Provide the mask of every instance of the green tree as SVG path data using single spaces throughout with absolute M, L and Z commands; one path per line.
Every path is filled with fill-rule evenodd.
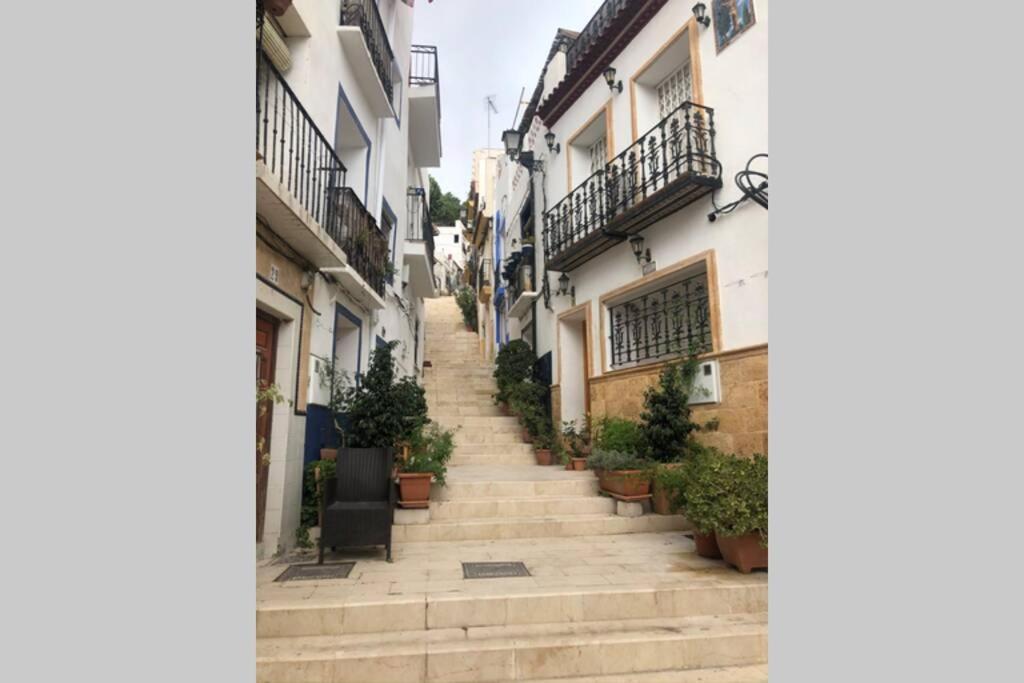
M 443 193 L 436 180 L 431 176 L 429 177 L 430 191 L 429 203 L 430 207 L 430 217 L 433 224 L 441 226 L 446 225 L 454 225 L 460 214 L 461 203 L 458 198 L 449 192 Z

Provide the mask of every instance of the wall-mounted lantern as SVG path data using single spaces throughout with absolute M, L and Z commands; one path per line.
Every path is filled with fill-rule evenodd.
M 608 66 L 603 73 L 605 79 L 612 93 L 616 91 L 620 93 L 623 91 L 623 85 L 621 80 L 616 82 L 616 70 L 613 66 Z
M 548 148 L 550 152 L 556 153 L 560 153 L 560 143 L 555 144 L 555 134 L 549 131 L 544 137 Z
M 702 2 L 698 2 L 693 6 L 692 10 L 697 22 L 706 28 L 710 26 L 711 20 L 710 18 L 706 16 L 706 5 Z

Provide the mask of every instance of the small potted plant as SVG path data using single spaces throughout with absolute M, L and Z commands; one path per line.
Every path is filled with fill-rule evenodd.
M 666 515 L 673 514 L 675 509 L 674 493 L 680 489 L 684 475 L 682 469 L 682 463 L 659 463 L 653 468 L 652 487 L 652 509 L 657 514 Z
M 543 432 L 533 439 L 536 461 L 538 465 L 549 466 L 553 463 L 553 452 L 557 444 L 553 434 L 549 432 Z
M 649 496 L 651 483 L 650 463 L 636 454 L 595 449 L 588 459 L 588 463 L 591 467 L 600 471 L 599 479 L 601 488 L 606 492 L 626 497 Z
M 404 507 L 426 507 L 429 503 L 431 483 L 436 483 L 443 487 L 446 483 L 447 463 L 454 449 L 453 432 L 442 428 L 432 423 L 427 427 L 419 430 L 412 435 L 407 458 L 399 461 L 398 481 L 400 498 Z

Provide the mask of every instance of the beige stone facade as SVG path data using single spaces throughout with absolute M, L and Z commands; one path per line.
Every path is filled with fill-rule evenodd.
M 702 422 L 718 417 L 719 422 L 718 431 L 699 434 L 699 438 L 703 443 L 742 455 L 758 453 L 768 454 L 768 352 L 767 345 L 742 350 L 708 355 L 717 359 L 720 364 L 722 400 L 717 404 L 694 407 L 693 414 L 695 420 Z M 656 384 L 659 373 L 666 363 L 657 363 L 642 368 L 607 374 L 590 380 L 591 414 L 594 419 L 607 415 L 638 419 L 643 409 L 644 393 L 647 388 Z M 553 391 L 553 404 L 558 406 L 557 389 Z M 556 407 L 554 419 L 559 418 Z
M 303 269 L 298 265 L 270 247 L 260 236 L 264 236 L 269 242 L 274 243 L 273 235 L 257 220 L 256 261 L 256 274 L 266 281 L 271 282 L 271 264 L 277 269 L 278 280 L 274 286 L 298 301 L 302 302 L 303 309 L 302 326 L 300 337 L 298 384 L 299 389 L 308 387 L 310 341 L 312 321 L 314 314 L 301 287 Z M 287 397 L 296 401 L 296 410 L 301 413 L 305 413 L 307 400 L 307 391 L 299 390 L 296 397 Z

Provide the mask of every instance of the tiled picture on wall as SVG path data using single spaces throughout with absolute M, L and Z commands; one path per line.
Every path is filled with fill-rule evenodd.
M 753 5 L 753 0 L 712 0 L 712 10 L 717 51 L 720 52 L 737 39 L 739 35 L 755 24 L 755 17 Z

